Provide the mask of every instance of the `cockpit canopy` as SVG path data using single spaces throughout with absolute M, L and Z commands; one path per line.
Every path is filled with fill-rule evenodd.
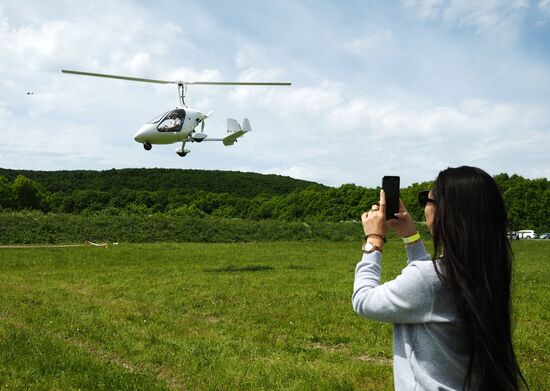
M 183 120 L 184 119 L 186 114 L 184 109 L 176 109 L 171 111 L 163 113 L 157 116 L 151 120 L 146 123 L 153 124 L 157 123 L 159 122 L 166 117 L 173 116 L 174 114 L 176 115 Z
M 181 131 L 182 126 L 185 119 L 186 113 L 184 109 L 179 108 L 168 112 L 156 118 L 151 122 L 152 124 L 159 123 L 156 129 L 160 132 L 177 132 Z
M 148 122 L 150 124 L 155 124 L 159 122 L 167 113 L 166 111 L 165 113 L 164 113 L 160 115 L 159 115 L 153 119 Z

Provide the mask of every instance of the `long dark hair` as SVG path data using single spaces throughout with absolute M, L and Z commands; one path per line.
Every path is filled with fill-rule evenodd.
M 465 332 L 469 340 L 471 356 L 463 388 L 485 390 L 519 390 L 521 382 L 528 388 L 517 363 L 512 342 L 511 317 L 511 287 L 512 253 L 509 241 L 506 236 L 507 214 L 503 199 L 493 178 L 481 169 L 463 166 L 456 168 L 449 168 L 439 173 L 432 191 L 436 206 L 432 228 L 435 254 L 443 253 L 439 261 L 434 261 L 439 276 L 452 294 Z

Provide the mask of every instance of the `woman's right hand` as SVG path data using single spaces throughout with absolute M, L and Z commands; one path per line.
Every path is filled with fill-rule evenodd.
M 387 221 L 387 225 L 394 230 L 397 234 L 403 238 L 408 237 L 414 235 L 417 231 L 411 215 L 408 212 L 401 199 L 399 201 L 399 213 L 395 213 L 396 219 L 392 219 Z

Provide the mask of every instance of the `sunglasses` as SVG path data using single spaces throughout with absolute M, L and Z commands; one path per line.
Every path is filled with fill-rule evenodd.
M 437 202 L 433 199 L 429 198 L 429 191 L 425 190 L 427 191 L 423 191 L 419 192 L 418 196 L 418 200 L 421 207 L 423 208 L 430 202 L 435 203 Z

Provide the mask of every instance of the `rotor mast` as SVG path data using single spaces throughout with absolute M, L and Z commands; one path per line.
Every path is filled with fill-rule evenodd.
M 177 81 L 178 89 L 178 94 L 180 105 L 184 107 L 188 107 L 187 106 L 185 102 L 185 98 L 187 90 L 187 85 L 188 83 L 180 81 L 178 83 Z

